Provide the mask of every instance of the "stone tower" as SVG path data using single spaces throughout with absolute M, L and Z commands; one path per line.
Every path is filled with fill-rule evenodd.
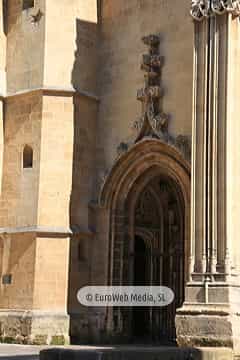
M 0 309 L 1 337 L 19 342 L 36 343 L 67 342 L 69 337 L 69 318 L 67 311 L 69 260 L 69 239 L 88 229 L 87 210 L 82 210 L 89 201 L 91 182 L 93 178 L 93 151 L 97 98 L 91 94 L 96 92 L 96 43 L 97 9 L 96 1 L 72 0 L 69 7 L 69 1 L 43 0 L 9 0 L 1 3 L 1 25 L 0 82 L 1 100 L 0 163 L 1 167 L 0 240 Z M 75 185 L 73 191 L 73 174 L 78 177 L 80 172 L 84 173 L 81 184 Z M 82 150 L 85 143 L 84 160 Z M 75 199 L 82 199 L 77 204 Z

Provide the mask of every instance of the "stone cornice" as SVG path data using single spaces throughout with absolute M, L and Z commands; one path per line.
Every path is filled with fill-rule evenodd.
M 94 94 L 91 93 L 83 90 L 76 90 L 72 88 L 47 87 L 43 87 L 41 88 L 37 88 L 21 90 L 21 91 L 13 93 L 9 93 L 5 95 L 4 94 L 0 94 L 0 100 L 7 100 L 12 98 L 37 93 L 35 92 L 40 92 L 44 95 L 49 96 L 58 96 L 71 97 L 76 96 L 83 97 L 87 98 L 96 102 L 99 102 L 99 97 Z
M 41 237 L 41 236 L 45 237 L 49 236 L 50 237 L 62 237 L 79 236 L 83 237 L 90 238 L 94 236 L 94 233 L 88 230 L 83 230 L 79 228 L 81 227 L 76 226 L 70 229 L 71 228 L 54 227 L 34 226 L 30 226 L 28 227 L 14 227 L 12 228 L 8 227 L 4 228 L 0 228 L 0 236 L 16 234 L 33 233 Z
M 190 13 L 194 20 L 198 21 L 202 21 L 205 18 L 216 15 L 221 15 L 226 13 L 230 13 L 231 14 L 235 17 L 239 17 L 240 15 L 240 0 L 192 0 L 191 3 L 191 9 Z

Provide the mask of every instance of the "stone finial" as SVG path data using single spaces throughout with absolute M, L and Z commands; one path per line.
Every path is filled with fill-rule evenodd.
M 157 35 L 144 36 L 142 40 L 144 44 L 148 46 L 148 53 L 143 55 L 141 65 L 141 69 L 144 73 L 145 82 L 145 86 L 137 91 L 137 100 L 142 103 L 142 115 L 134 122 L 133 127 L 137 133 L 137 138 L 134 138 L 133 142 L 129 143 L 121 143 L 118 147 L 117 151 L 119 156 L 126 152 L 135 143 L 147 137 L 158 139 L 179 151 L 189 163 L 191 159 L 191 138 L 186 135 L 179 135 L 176 137 L 171 135 L 168 130 L 169 120 L 169 116 L 162 111 L 160 104 L 160 100 L 163 95 L 163 92 L 160 85 L 161 81 L 161 71 L 162 59 L 159 53 L 159 47 L 160 41 Z
M 225 13 L 230 13 L 235 17 L 239 17 L 240 15 L 240 0 L 192 0 L 191 5 L 191 9 L 190 13 L 194 20 L 198 21 L 202 21 L 205 18 L 216 15 L 221 15 Z
M 141 69 L 144 73 L 145 82 L 145 86 L 137 91 L 137 100 L 142 101 L 142 113 L 140 119 L 134 122 L 134 127 L 140 134 L 141 132 L 143 136 L 147 135 L 152 134 L 158 135 L 167 132 L 168 126 L 168 116 L 161 111 L 160 106 L 160 99 L 162 95 L 162 91 L 160 85 L 161 63 L 161 58 L 159 54 L 159 47 L 160 41 L 159 36 L 151 34 L 142 38 L 143 43 L 148 47 L 148 53 L 143 55 L 141 65 Z M 146 133 L 142 132 L 143 129 L 145 129 Z

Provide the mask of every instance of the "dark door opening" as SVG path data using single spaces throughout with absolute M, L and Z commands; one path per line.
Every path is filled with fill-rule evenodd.
M 152 343 L 164 345 L 171 345 L 176 344 L 176 336 L 175 321 L 176 309 L 182 306 L 184 293 L 184 213 L 180 196 L 171 182 L 163 178 L 159 178 L 153 180 L 141 193 L 136 204 L 135 212 L 134 225 L 135 229 L 133 262 L 133 274 L 131 282 L 134 286 L 166 286 L 172 289 L 175 295 L 173 303 L 165 307 L 134 307 L 130 308 L 131 318 L 132 339 L 136 343 Z
M 134 257 L 134 286 L 148 286 L 147 271 L 147 249 L 144 240 L 139 236 L 135 236 Z M 146 307 L 134 307 L 132 317 L 133 315 L 133 334 L 134 338 L 139 339 L 146 338 L 149 334 L 149 309 Z

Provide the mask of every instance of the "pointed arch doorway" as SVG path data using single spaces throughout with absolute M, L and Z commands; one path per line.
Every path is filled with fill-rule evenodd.
M 178 192 L 173 181 L 162 175 L 157 175 L 145 185 L 144 189 L 138 189 L 139 193 L 135 195 L 136 199 L 129 199 L 129 205 L 134 211 L 129 213 L 130 226 L 129 233 L 133 233 L 134 237 L 130 242 L 132 248 L 130 270 L 132 279 L 130 283 L 137 286 L 166 286 L 171 288 L 175 294 L 175 298 L 174 303 L 165 308 L 155 308 L 147 307 L 133 308 L 131 325 L 133 341 L 154 342 L 167 344 L 173 342 L 176 336 L 175 331 L 175 317 L 176 309 L 182 305 L 184 297 L 184 214 L 183 202 L 181 196 Z
M 109 285 L 123 285 L 168 286 L 175 292 L 175 301 L 166 308 L 152 308 L 148 307 L 140 308 L 107 308 L 107 325 L 108 331 L 132 342 L 139 343 L 153 343 L 168 344 L 175 341 L 175 319 L 176 309 L 180 307 L 184 300 L 184 288 L 189 272 L 186 266 L 191 255 L 191 248 L 189 240 L 190 167 L 175 149 L 154 139 L 147 139 L 137 144 L 117 162 L 104 185 L 101 200 L 109 210 L 110 221 L 109 244 Z

